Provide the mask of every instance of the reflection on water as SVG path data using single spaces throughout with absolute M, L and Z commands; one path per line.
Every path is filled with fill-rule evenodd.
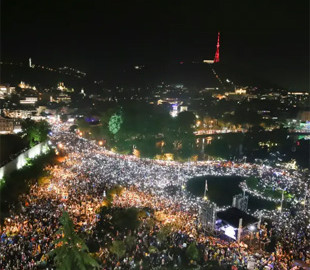
M 194 195 L 203 197 L 205 182 L 206 178 L 208 182 L 208 188 L 207 195 L 208 199 L 216 203 L 218 206 L 231 205 L 232 203 L 233 196 L 242 192 L 241 187 L 240 189 L 239 184 L 243 179 L 242 177 L 234 176 L 204 176 L 190 179 L 187 183 L 187 190 L 191 192 Z M 261 199 L 249 195 L 248 208 L 253 211 L 259 209 L 275 209 L 276 206 L 275 203 L 271 202 Z

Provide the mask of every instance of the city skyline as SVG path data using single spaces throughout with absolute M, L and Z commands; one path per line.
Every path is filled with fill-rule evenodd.
M 64 269 L 68 270 L 101 269 L 216 269 L 220 270 L 253 269 L 310 270 L 310 161 L 309 16 L 309 1 L 249 0 L 184 1 L 142 0 L 113 1 L 83 0 L 3 0 L 1 6 L 0 117 L 0 269 Z
M 241 75 L 252 80 L 263 81 L 288 89 L 309 90 L 308 74 L 309 70 L 308 29 L 308 4 L 305 0 L 291 5 L 286 3 L 261 1 L 249 4 L 244 0 L 234 4 L 226 1 L 192 4 L 184 1 L 174 5 L 170 2 L 165 5 L 153 2 L 132 1 L 122 5 L 110 2 L 103 3 L 79 1 L 73 5 L 67 1 L 46 2 L 39 4 L 7 1 L 2 3 L 2 60 L 27 61 L 30 56 L 34 62 L 54 66 L 71 66 L 92 75 L 99 80 L 109 76 L 115 70 L 123 71 L 136 65 L 145 65 L 165 73 L 174 73 L 174 65 L 180 62 L 189 63 L 206 59 L 213 59 L 216 48 L 217 32 L 221 31 L 221 45 L 220 49 L 221 65 L 225 66 L 226 76 Z

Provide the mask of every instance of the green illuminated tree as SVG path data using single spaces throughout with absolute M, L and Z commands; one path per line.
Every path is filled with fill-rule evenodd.
M 109 121 L 109 131 L 113 134 L 115 135 L 120 129 L 123 122 L 123 118 L 121 113 L 116 113 L 112 115 Z
M 26 119 L 26 120 L 22 122 L 21 127 L 22 125 L 22 131 L 24 135 L 27 139 L 31 147 L 40 142 L 47 140 L 48 133 L 49 129 L 49 125 L 46 121 L 42 121 L 36 122 L 30 119 Z

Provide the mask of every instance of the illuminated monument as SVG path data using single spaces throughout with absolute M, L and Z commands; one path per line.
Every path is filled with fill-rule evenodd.
M 213 60 L 203 60 L 203 63 L 211 64 L 218 63 L 220 60 L 219 55 L 220 39 L 220 32 L 218 32 L 218 37 L 217 41 L 216 50 L 215 56 Z

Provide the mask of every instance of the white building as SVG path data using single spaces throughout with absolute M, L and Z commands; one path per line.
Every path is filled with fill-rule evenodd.
M 20 104 L 34 105 L 38 100 L 38 97 L 26 97 L 25 99 L 21 100 L 20 99 Z
M 10 95 L 15 92 L 15 87 L 11 87 L 7 85 L 0 85 L 0 99 L 4 99 L 5 97 Z
M 31 116 L 35 114 L 36 112 L 36 110 L 17 110 L 3 109 L 3 112 L 6 117 L 22 119 L 31 118 Z
M 11 134 L 20 132 L 21 130 L 20 122 L 19 121 L 14 119 L 4 118 L 0 116 L 0 134 Z

